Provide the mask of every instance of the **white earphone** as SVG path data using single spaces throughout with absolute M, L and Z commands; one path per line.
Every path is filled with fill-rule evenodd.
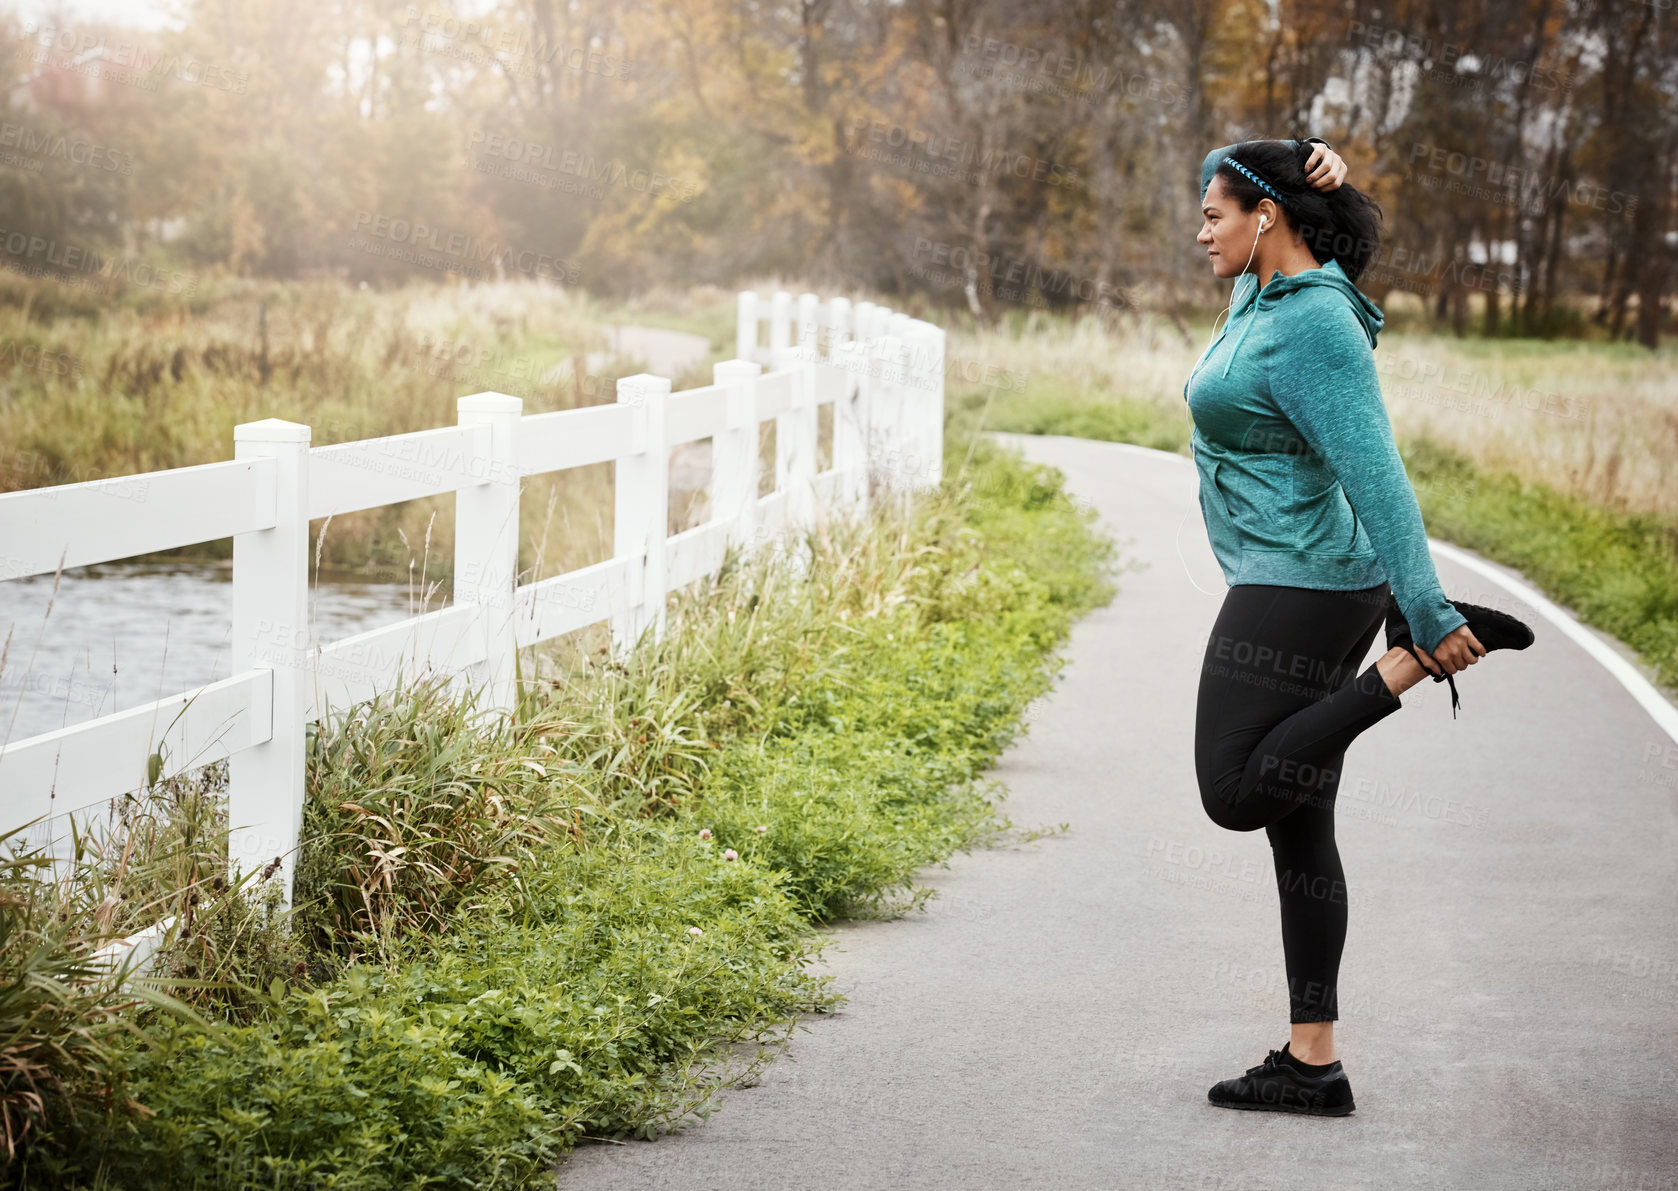
M 1186 508 L 1177 528 L 1176 546 L 1180 561 L 1187 576 L 1194 587 L 1205 594 L 1212 595 L 1217 593 L 1201 587 L 1190 570 L 1181 546 L 1181 531 L 1193 506 Z M 1197 370 L 1216 340 L 1218 332 L 1218 322 L 1232 307 L 1234 294 L 1232 288 L 1231 303 L 1214 318 L 1212 334 L 1207 346 L 1201 354 L 1201 359 L 1196 365 Z M 1268 218 L 1260 214 L 1253 246 L 1247 262 L 1243 267 L 1242 274 L 1246 273 L 1256 252 L 1258 237 L 1267 227 Z M 1184 415 L 1192 428 L 1193 422 L 1192 415 L 1185 401 Z
M 1177 529 L 1176 544 L 1177 551 L 1184 570 L 1192 585 L 1202 593 L 1212 595 L 1217 593 L 1201 587 L 1189 569 L 1187 562 L 1182 550 L 1180 538 L 1182 528 L 1194 506 L 1190 505 L 1185 511 Z M 1259 218 L 1253 248 L 1250 252 L 1247 264 L 1242 269 L 1243 275 L 1250 266 L 1255 253 L 1259 235 L 1267 228 L 1268 218 L 1261 214 Z M 1233 292 L 1232 290 L 1231 303 L 1214 318 L 1212 338 L 1201 354 L 1201 360 L 1203 361 L 1207 352 L 1211 349 L 1212 343 L 1216 340 L 1218 320 L 1229 310 L 1233 303 Z M 1185 401 L 1185 418 L 1193 425 L 1192 416 Z M 1198 361 L 1195 368 L 1199 367 Z
M 1245 273 L 1250 266 L 1255 255 L 1259 236 L 1266 228 L 1268 221 L 1267 217 L 1261 214 L 1258 221 L 1258 225 L 1253 246 L 1250 251 L 1248 260 L 1241 271 Z M 1215 316 L 1212 333 L 1207 346 L 1202 353 L 1202 360 L 1216 338 L 1218 330 L 1218 321 L 1231 308 L 1227 304 L 1225 309 Z M 1231 299 L 1231 306 L 1233 302 L 1233 289 Z

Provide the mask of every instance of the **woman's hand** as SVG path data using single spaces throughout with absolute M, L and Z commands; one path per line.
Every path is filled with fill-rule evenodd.
M 1348 167 L 1344 160 L 1331 149 L 1321 143 L 1313 143 L 1311 155 L 1306 164 L 1306 181 L 1315 188 L 1324 191 L 1331 191 L 1338 188 L 1345 179 Z
M 1487 651 L 1465 624 L 1459 626 L 1444 638 L 1431 653 L 1416 645 L 1414 651 L 1426 669 L 1435 674 L 1455 674 L 1476 663 Z

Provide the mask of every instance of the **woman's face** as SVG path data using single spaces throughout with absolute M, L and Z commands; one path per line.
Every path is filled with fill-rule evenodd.
M 1238 202 L 1225 191 L 1223 176 L 1213 175 L 1202 205 L 1203 225 L 1196 242 L 1206 246 L 1215 277 L 1222 279 L 1232 278 L 1245 271 L 1250 257 L 1256 264 L 1255 240 L 1258 236 L 1260 216 L 1267 217 L 1266 236 L 1275 221 L 1273 203 L 1262 199 L 1252 212 L 1243 212 Z

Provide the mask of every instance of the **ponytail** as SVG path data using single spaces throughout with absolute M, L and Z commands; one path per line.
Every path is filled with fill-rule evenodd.
M 1312 152 L 1312 144 L 1298 142 L 1297 147 L 1283 140 L 1255 140 L 1240 143 L 1214 171 L 1244 212 L 1251 212 L 1261 198 L 1270 198 L 1277 203 L 1288 226 L 1299 233 L 1319 265 L 1333 259 L 1354 284 L 1375 256 L 1380 241 L 1382 210 L 1368 195 L 1345 183 L 1331 191 L 1319 191 L 1306 181 L 1305 164 Z

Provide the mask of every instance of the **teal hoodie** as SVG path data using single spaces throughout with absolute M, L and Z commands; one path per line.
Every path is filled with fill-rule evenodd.
M 1449 602 L 1435 573 L 1417 500 L 1399 455 L 1372 358 L 1384 316 L 1333 261 L 1291 276 L 1275 273 L 1261 292 L 1253 272 L 1237 277 L 1229 319 L 1190 373 L 1184 392 L 1194 424 L 1191 442 L 1199 477 L 1200 502 L 1211 545 L 1228 583 L 1359 591 L 1388 581 L 1417 646 L 1430 651 L 1465 619 Z M 1234 146 L 1209 155 L 1202 170 L 1202 195 L 1220 158 Z

